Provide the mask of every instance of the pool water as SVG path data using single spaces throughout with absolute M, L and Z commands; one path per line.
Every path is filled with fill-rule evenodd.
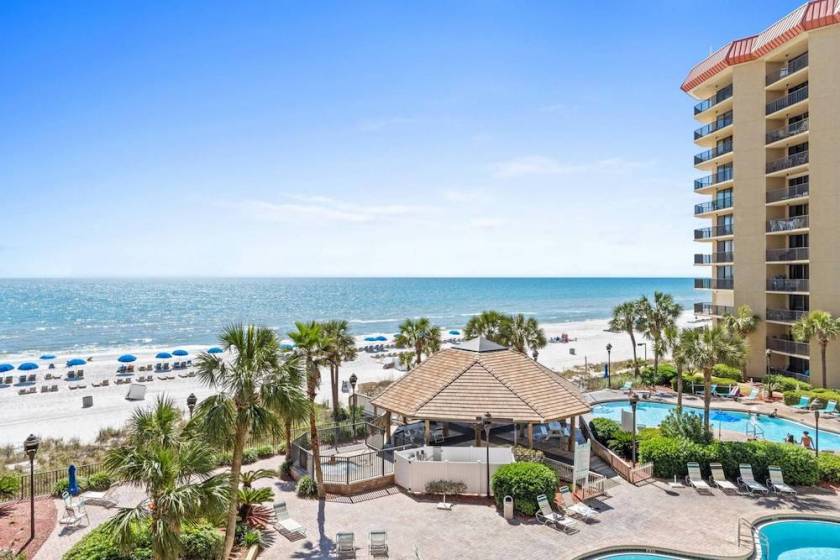
M 763 438 L 769 441 L 783 442 L 786 435 L 791 434 L 799 441 L 804 431 L 808 431 L 813 439 L 815 435 L 815 428 L 793 421 L 780 418 L 772 418 L 763 414 L 757 414 L 757 424 L 763 432 Z M 675 406 L 674 404 L 640 401 L 637 407 L 637 426 L 657 427 Z M 711 422 L 713 431 L 717 432 L 718 428 L 745 434 L 750 423 L 750 414 L 728 410 L 721 414 L 721 420 L 715 420 L 716 412 L 713 408 L 711 412 Z M 600 403 L 593 408 L 593 415 L 621 422 L 621 410 L 631 411 L 628 400 Z M 824 430 L 821 425 L 819 436 L 819 446 L 821 450 L 840 450 L 840 434 Z M 702 416 L 703 412 L 702 408 L 684 405 L 683 410 Z

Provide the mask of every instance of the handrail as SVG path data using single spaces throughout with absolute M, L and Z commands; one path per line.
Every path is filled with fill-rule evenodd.
M 733 122 L 733 113 L 731 110 L 719 116 L 715 121 L 698 128 L 694 132 L 694 139 L 697 140 L 732 124 Z
M 766 105 L 766 114 L 769 115 L 808 98 L 808 85 L 771 102 Z
M 773 173 L 801 165 L 806 165 L 809 161 L 809 153 L 806 149 L 806 151 L 796 153 L 767 163 L 766 166 L 766 173 Z
M 696 115 L 705 111 L 727 99 L 731 98 L 733 94 L 733 85 L 729 84 L 727 87 L 722 88 L 713 95 L 696 104 L 694 107 L 694 114 Z
M 795 122 L 771 131 L 766 134 L 766 143 L 768 144 L 805 132 L 809 130 L 809 119 L 803 119 L 803 120 Z

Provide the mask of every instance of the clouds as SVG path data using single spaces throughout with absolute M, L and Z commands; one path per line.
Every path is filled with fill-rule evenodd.
M 363 224 L 368 224 L 386 221 L 391 222 L 426 215 L 435 210 L 427 206 L 418 206 L 403 204 L 360 204 L 347 202 L 324 196 L 311 196 L 289 195 L 285 197 L 289 202 L 274 202 L 262 200 L 248 200 L 234 204 L 238 209 L 264 221 L 281 222 L 289 222 L 301 220 L 316 220 L 320 222 L 333 222 Z
M 495 176 L 501 178 L 510 178 L 530 176 L 558 176 L 588 173 L 625 173 L 653 166 L 654 160 L 647 161 L 631 160 L 619 157 L 610 158 L 592 161 L 562 161 L 556 158 L 539 155 L 529 155 L 514 158 L 496 163 L 491 166 Z

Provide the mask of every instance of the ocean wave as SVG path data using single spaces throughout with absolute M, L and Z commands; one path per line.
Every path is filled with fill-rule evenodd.
M 404 318 L 399 319 L 391 318 L 387 318 L 385 319 L 367 319 L 369 320 L 361 319 L 354 319 L 348 320 L 348 323 L 357 324 L 366 324 L 389 323 L 400 322 L 404 320 Z

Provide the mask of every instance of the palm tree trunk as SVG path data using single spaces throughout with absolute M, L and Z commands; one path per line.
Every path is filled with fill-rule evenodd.
M 330 363 L 330 371 L 332 387 L 333 413 L 333 418 L 337 421 L 339 414 L 339 407 L 338 368 L 336 364 Z
M 230 503 L 227 518 L 224 545 L 224 559 L 230 556 L 234 543 L 238 513 L 238 494 L 243 453 L 247 434 L 247 425 L 237 418 L 236 430 L 235 434 L 230 476 L 229 497 Z
M 420 365 L 421 363 L 421 358 L 422 344 L 418 341 L 415 345 L 416 361 L 416 365 Z
M 309 364 L 307 379 L 307 393 L 311 404 L 309 413 L 310 415 L 310 446 L 312 451 L 314 467 L 314 471 L 317 485 L 317 490 L 319 498 L 325 498 L 325 490 L 323 486 L 323 476 L 322 467 L 320 459 L 320 445 L 317 426 L 316 408 L 315 401 L 316 392 L 315 381 L 315 375 L 311 369 L 318 367 L 313 364 Z
M 633 353 L 634 373 L 635 377 L 638 377 L 640 373 L 637 359 L 636 342 L 634 333 L 631 328 L 628 332 L 630 336 L 632 345 Z
M 655 348 L 654 353 L 654 378 L 658 375 L 659 355 L 657 350 Z M 654 345 L 656 348 L 656 341 L 654 341 Z
M 284 422 L 285 434 L 285 460 L 288 461 L 290 460 L 291 447 L 292 431 L 292 423 L 290 419 L 286 419 Z
M 827 346 L 827 342 L 821 341 L 820 343 L 821 361 L 822 387 L 827 389 L 827 369 L 826 360 Z
M 711 376 L 712 370 L 709 368 L 704 368 L 704 416 L 703 420 L 704 424 L 704 430 L 706 434 L 710 434 L 710 413 L 711 391 Z
M 677 369 L 677 411 L 680 412 L 682 411 L 683 387 L 683 376 L 682 367 L 678 366 Z

